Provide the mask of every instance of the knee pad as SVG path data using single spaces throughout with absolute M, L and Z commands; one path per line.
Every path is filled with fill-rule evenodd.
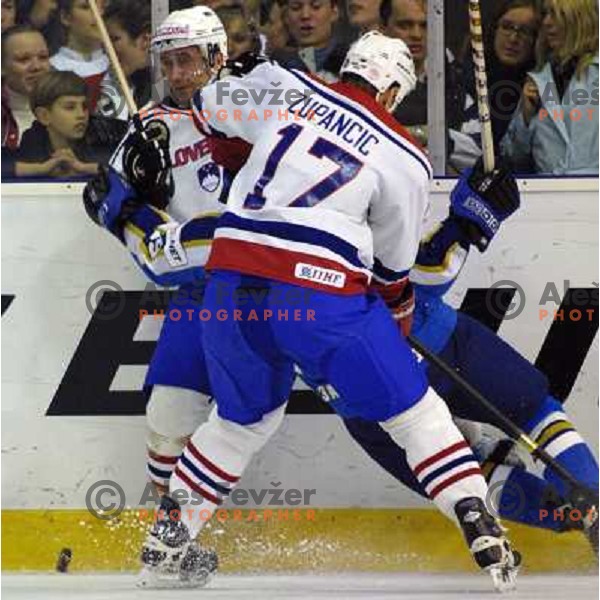
M 213 405 L 211 398 L 204 394 L 188 389 L 157 385 L 153 389 L 151 396 L 146 408 L 147 434 L 147 442 L 148 448 L 159 455 L 170 456 L 178 456 L 194 431 L 207 420 Z

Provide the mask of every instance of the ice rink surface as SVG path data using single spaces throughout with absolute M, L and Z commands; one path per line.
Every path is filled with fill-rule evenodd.
M 240 600 L 244 599 L 279 600 L 288 598 L 314 600 L 336 599 L 363 600 L 391 599 L 441 600 L 458 600 L 484 598 L 500 598 L 491 590 L 491 580 L 484 575 L 426 574 L 348 574 L 331 575 L 219 575 L 205 589 L 168 591 L 152 590 L 140 590 L 135 587 L 135 576 L 128 574 L 103 575 L 61 574 L 2 574 L 2 597 L 6 600 L 152 600 L 204 598 L 211 600 Z M 598 577 L 591 575 L 553 575 L 521 575 L 517 592 L 504 595 L 507 600 L 541 599 L 546 600 L 585 600 L 598 599 Z

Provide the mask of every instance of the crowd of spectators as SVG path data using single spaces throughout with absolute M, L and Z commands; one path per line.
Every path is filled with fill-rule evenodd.
M 113 73 L 87 0 L 2 0 L 2 178 L 14 176 L 79 177 L 94 173 L 126 130 L 128 113 L 122 92 Z M 598 0 L 482 0 L 483 20 L 493 138 L 496 151 L 520 173 L 552 175 L 598 175 Z M 413 56 L 418 78 L 416 89 L 398 106 L 395 116 L 425 148 L 428 144 L 428 85 L 427 0 L 171 0 L 170 10 L 204 3 L 217 11 L 227 30 L 231 58 L 249 51 L 265 53 L 285 66 L 312 72 L 328 81 L 335 81 L 349 45 L 362 32 L 378 27 L 387 35 L 405 40 Z M 445 110 L 448 172 L 454 173 L 473 164 L 481 153 L 481 139 L 468 28 L 467 2 L 446 0 Z M 154 83 L 151 55 L 151 0 L 97 0 L 137 105 L 141 107 L 151 99 Z

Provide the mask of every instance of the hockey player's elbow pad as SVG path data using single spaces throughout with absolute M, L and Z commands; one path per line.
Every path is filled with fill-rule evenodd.
M 139 202 L 136 198 L 135 191 L 120 176 L 115 170 L 110 167 L 107 169 L 101 168 L 98 174 L 86 184 L 83 193 L 83 201 L 86 212 L 93 222 L 107 229 L 118 237 L 122 238 L 122 226 L 132 210 L 139 207 Z

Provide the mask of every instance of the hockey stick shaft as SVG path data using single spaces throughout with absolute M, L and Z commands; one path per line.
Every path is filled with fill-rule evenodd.
M 495 158 L 488 90 L 484 43 L 481 13 L 479 0 L 469 0 L 469 11 L 472 53 L 475 72 L 475 83 L 481 134 L 484 170 L 487 174 L 495 169 Z
M 576 488 L 585 487 L 575 477 L 542 448 L 514 423 L 489 401 L 484 396 L 449 365 L 433 352 L 412 336 L 408 336 L 408 341 L 413 348 L 430 363 L 436 366 L 458 386 L 468 393 L 471 397 L 484 406 L 489 413 L 493 415 L 502 426 L 503 430 L 514 439 L 522 444 L 534 457 L 538 458 L 550 468 L 567 483 Z
M 88 0 L 95 20 L 100 32 L 104 46 L 108 55 L 115 74 L 129 110 L 130 116 L 135 115 L 138 111 L 134 98 L 109 35 L 106 28 L 104 21 L 97 5 L 96 0 Z

